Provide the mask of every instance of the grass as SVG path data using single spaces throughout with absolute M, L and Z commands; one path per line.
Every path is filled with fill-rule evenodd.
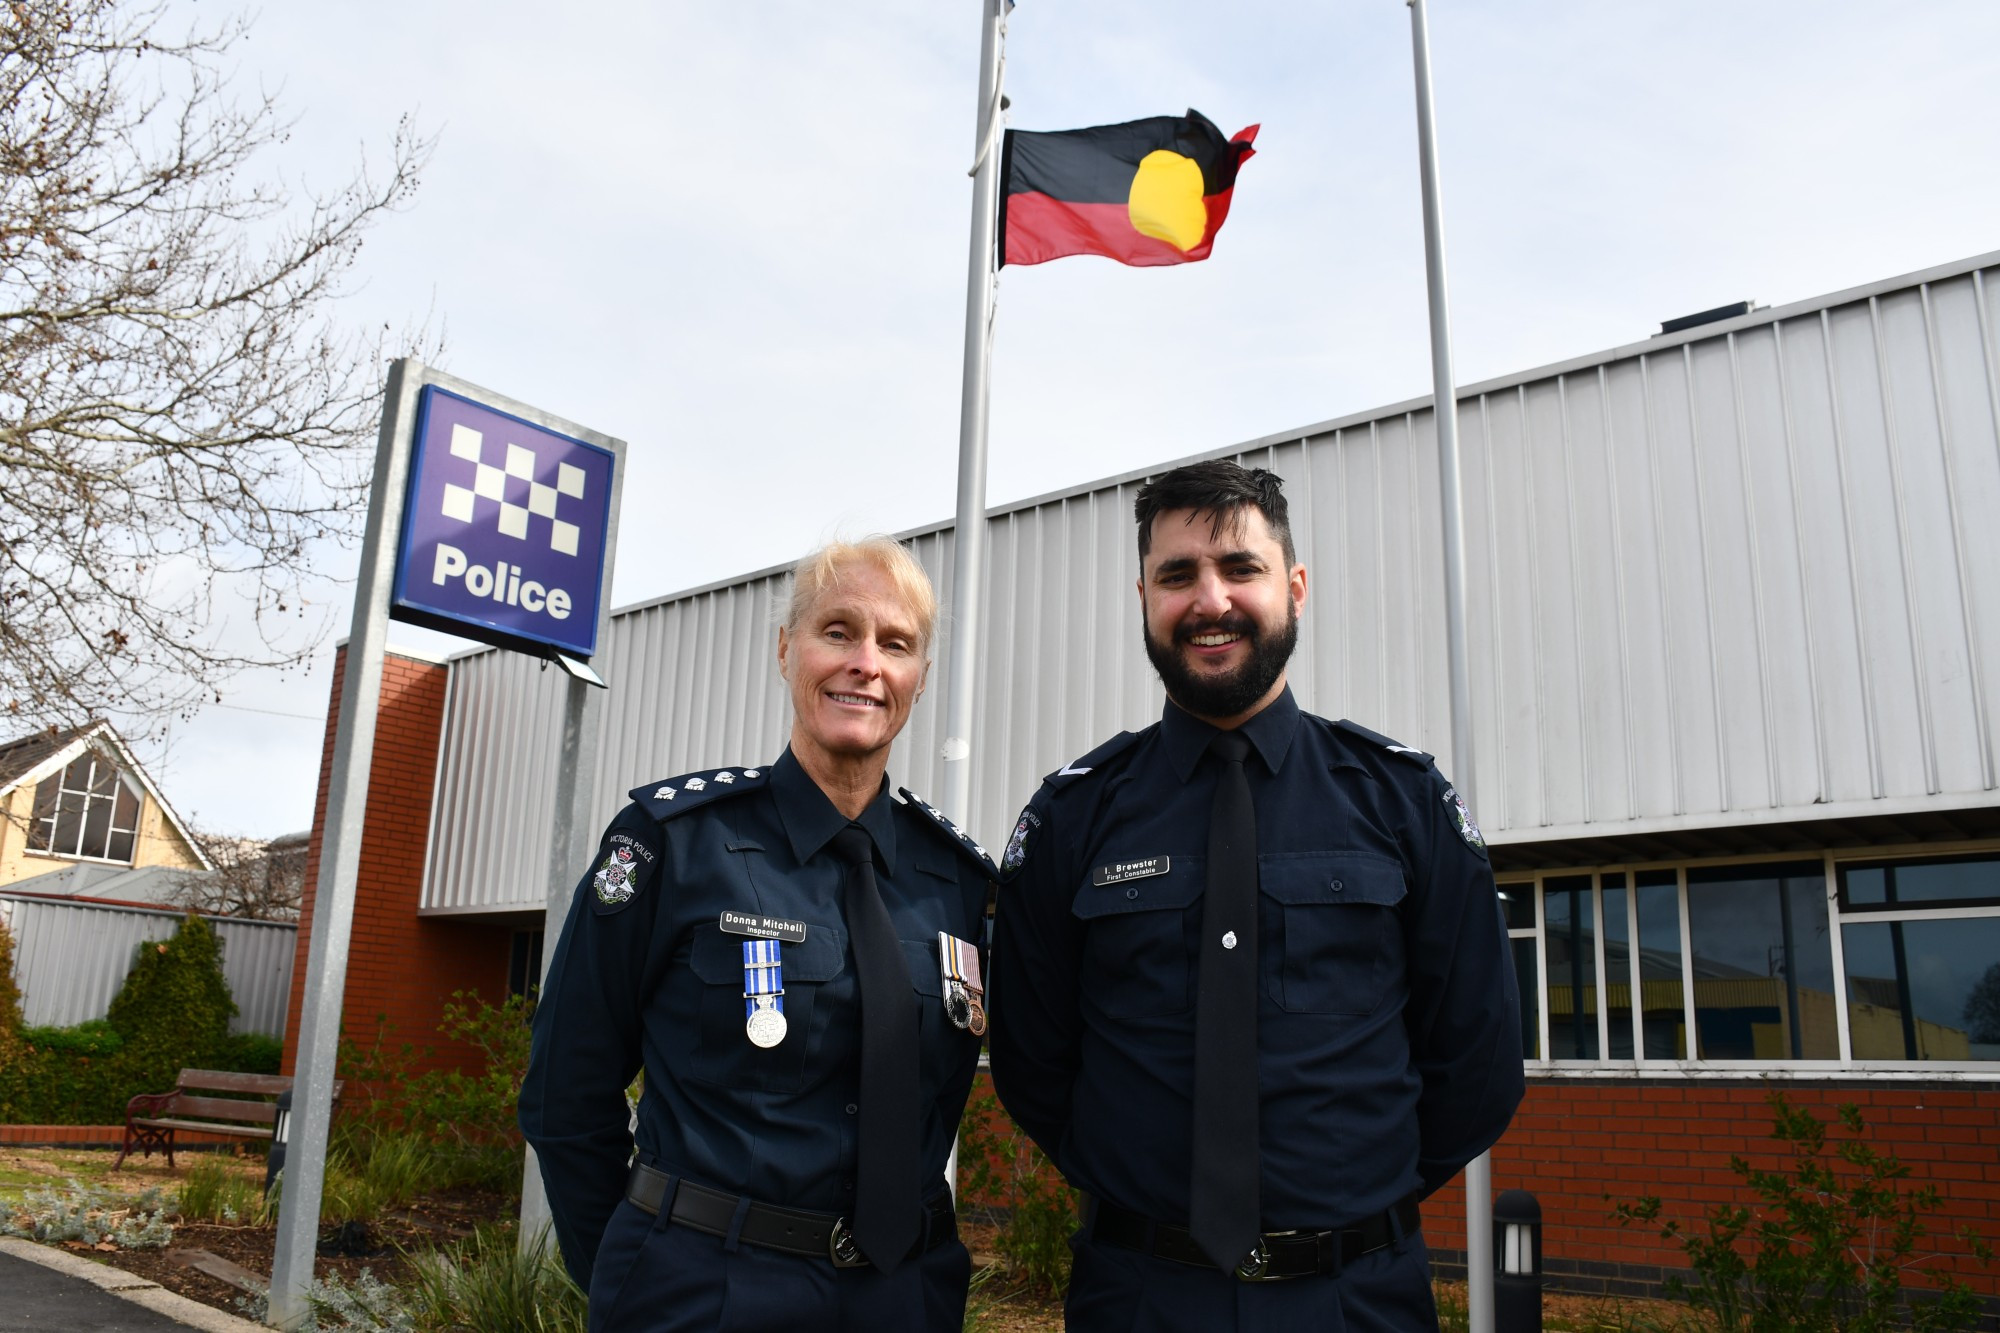
M 420 1327 L 462 1330 L 466 1333 L 584 1333 L 587 1298 L 566 1274 L 546 1231 L 529 1246 L 519 1245 L 512 1225 L 482 1226 L 471 1239 L 443 1250 L 410 1257 L 413 1277 L 406 1294 Z
M 175 1209 L 182 1221 L 257 1226 L 265 1224 L 272 1216 L 263 1188 L 263 1165 L 258 1162 L 248 1171 L 234 1159 L 215 1154 L 206 1154 L 185 1168 Z

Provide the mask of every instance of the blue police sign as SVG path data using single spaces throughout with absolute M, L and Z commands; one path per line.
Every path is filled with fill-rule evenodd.
M 612 451 L 559 433 L 428 384 L 421 391 L 391 606 L 392 617 L 518 650 L 556 649 L 586 659 L 595 653 L 614 468 Z

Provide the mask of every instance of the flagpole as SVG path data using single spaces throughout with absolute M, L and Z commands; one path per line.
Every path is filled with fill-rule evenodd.
M 1434 420 L 1440 467 L 1449 692 L 1452 745 L 1450 763 L 1454 783 L 1469 808 L 1476 808 L 1470 705 L 1462 493 L 1453 366 L 1427 18 L 1425 0 L 1406 0 L 1411 13 L 1434 393 Z M 1482 1153 L 1465 1167 L 1468 1307 L 1470 1333 L 1493 1333 L 1494 1321 L 1490 1154 Z
M 956 823 L 969 829 L 973 723 L 986 540 L 984 517 L 987 468 L 990 365 L 994 308 L 995 244 L 999 158 L 996 121 L 999 117 L 1002 28 L 1007 0 L 978 0 L 981 14 L 980 70 L 965 316 L 953 578 L 946 654 L 941 809 Z

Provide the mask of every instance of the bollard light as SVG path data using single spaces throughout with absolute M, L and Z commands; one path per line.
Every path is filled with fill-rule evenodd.
M 1510 1190 L 1501 1194 L 1494 1204 L 1495 1262 L 1495 1333 L 1539 1333 L 1542 1327 L 1542 1220 L 1539 1202 L 1526 1190 Z
M 267 1159 L 267 1169 L 264 1187 L 267 1196 L 271 1191 L 283 1169 L 291 1112 L 292 1092 L 288 1089 L 278 1094 L 274 1110 L 273 1137 Z

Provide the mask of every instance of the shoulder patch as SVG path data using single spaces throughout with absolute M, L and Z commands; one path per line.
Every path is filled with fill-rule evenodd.
M 955 844 L 964 855 L 973 860 L 988 879 L 998 879 L 998 871 L 986 850 L 941 812 L 906 788 L 898 788 L 898 794 L 906 804 L 923 815 Z
M 628 795 L 657 820 L 664 821 L 706 804 L 759 788 L 768 781 L 769 767 L 753 766 L 707 770 L 633 788 Z
M 1460 837 L 1470 848 L 1483 857 L 1487 856 L 1487 844 L 1466 803 L 1453 787 L 1447 786 L 1443 794 L 1443 801 Z
M 1427 766 L 1434 761 L 1434 756 L 1413 747 L 1406 746 L 1391 738 L 1346 719 L 1342 719 L 1334 723 L 1336 730 L 1358 737 L 1378 747 L 1416 763 Z
M 1001 859 L 1000 868 L 1003 875 L 1010 877 L 1019 871 L 1026 861 L 1030 842 L 1036 832 L 1040 829 L 1042 822 L 1031 801 L 1022 811 Z
M 660 849 L 657 824 L 632 807 L 628 807 L 607 830 L 600 843 L 598 858 L 589 872 L 587 881 L 592 911 L 600 917 L 623 911 L 647 885 L 656 872 Z
M 1137 742 L 1145 732 L 1122 731 L 1086 754 L 1046 777 L 1045 781 L 1059 788 L 1099 768 Z

